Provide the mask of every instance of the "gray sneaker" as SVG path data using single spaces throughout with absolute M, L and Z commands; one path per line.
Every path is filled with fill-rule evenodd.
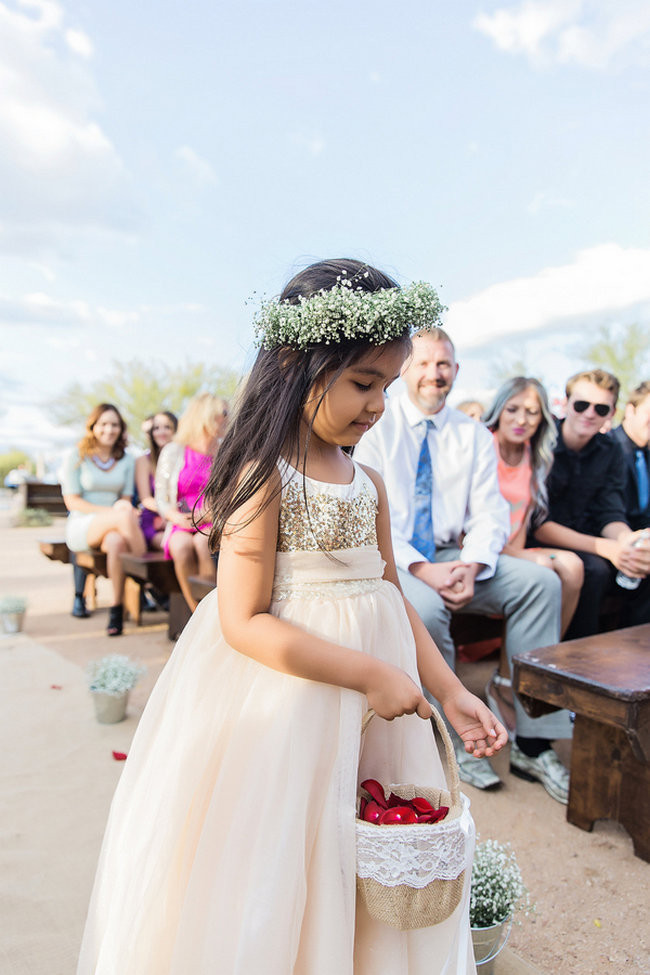
M 570 771 L 563 765 L 555 752 L 551 748 L 545 751 L 535 758 L 528 757 L 520 750 L 516 743 L 512 743 L 510 754 L 510 770 L 512 774 L 528 781 L 540 781 L 551 797 L 564 804 L 568 803 Z
M 493 790 L 503 785 L 486 758 L 476 758 L 464 751 L 457 750 L 456 757 L 459 768 L 459 779 L 481 790 Z

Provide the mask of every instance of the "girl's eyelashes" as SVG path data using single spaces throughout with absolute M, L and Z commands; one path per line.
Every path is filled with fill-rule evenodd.
M 367 391 L 370 390 L 371 386 L 370 384 L 363 384 L 359 382 L 355 382 L 355 384 L 359 389 L 363 391 Z

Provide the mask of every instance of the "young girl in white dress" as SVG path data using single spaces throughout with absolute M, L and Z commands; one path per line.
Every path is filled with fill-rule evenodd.
M 142 717 L 112 805 L 79 961 L 78 975 L 462 975 L 475 972 L 468 921 L 468 890 L 449 919 L 433 927 L 403 932 L 371 919 L 355 894 L 355 803 L 359 779 L 444 786 L 444 777 L 420 680 L 442 703 L 450 721 L 475 757 L 492 754 L 507 742 L 506 730 L 480 700 L 468 692 L 445 664 L 418 617 L 401 595 L 392 553 L 387 501 L 380 476 L 353 461 L 348 451 L 382 415 L 386 390 L 397 377 L 410 347 L 410 328 L 435 324 L 440 308 L 434 291 L 423 284 L 402 290 L 380 271 L 348 260 L 321 262 L 295 276 L 278 301 L 265 304 L 258 320 L 262 346 L 218 455 L 205 498 L 212 522 L 211 540 L 221 548 L 216 590 L 199 604 L 156 685 Z M 361 720 L 368 707 L 377 712 L 360 747 Z M 474 826 L 466 810 L 464 824 L 471 858 Z

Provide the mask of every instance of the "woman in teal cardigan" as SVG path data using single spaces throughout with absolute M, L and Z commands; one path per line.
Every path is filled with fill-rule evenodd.
M 118 409 L 111 404 L 103 403 L 95 407 L 86 421 L 86 434 L 66 459 L 62 474 L 62 490 L 65 503 L 70 513 L 66 526 L 66 541 L 72 552 L 100 549 L 107 554 L 107 572 L 113 588 L 114 602 L 110 609 L 107 632 L 109 636 L 121 635 L 123 627 L 123 599 L 125 579 L 120 556 L 127 551 L 139 556 L 146 554 L 146 543 L 139 525 L 139 514 L 132 504 L 134 489 L 134 458 L 126 453 L 126 425 Z

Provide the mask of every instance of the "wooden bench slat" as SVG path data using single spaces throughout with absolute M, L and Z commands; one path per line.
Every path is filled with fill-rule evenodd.
M 49 559 L 55 561 L 59 561 L 65 564 L 70 563 L 70 551 L 64 539 L 44 539 L 39 541 L 39 550 Z

